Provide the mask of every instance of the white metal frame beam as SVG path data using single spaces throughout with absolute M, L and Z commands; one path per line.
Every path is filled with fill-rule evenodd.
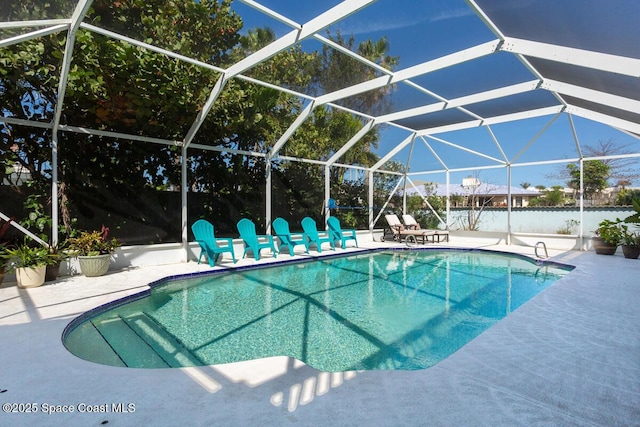
M 429 138 L 448 146 L 450 146 L 457 149 L 477 156 L 482 157 L 500 164 L 506 165 L 508 163 L 505 161 L 471 149 L 445 140 L 434 136 L 429 134 Z
M 61 19 L 39 20 L 15 21 L 10 21 L 0 22 L 0 29 L 28 28 L 33 27 L 43 27 L 61 25 L 69 26 L 73 20 L 70 18 L 68 19 Z
M 199 113 L 184 139 L 184 145 L 188 146 L 193 140 L 228 80 L 264 61 L 304 39 L 361 9 L 375 0 L 346 0 L 316 17 L 266 46 L 236 63 L 224 71 L 222 76 L 212 90 L 207 101 Z
M 640 77 L 640 59 L 638 59 L 574 48 L 527 40 L 509 37 L 506 37 L 500 49 L 506 52 L 516 53 L 527 56 L 589 68 L 636 77 Z
M 568 112 L 575 116 L 579 116 L 587 119 L 602 123 L 618 129 L 625 130 L 640 135 L 640 124 L 611 116 L 590 110 L 584 108 L 570 105 L 572 106 L 567 107 L 567 112 Z
M 314 106 L 314 102 L 312 102 L 307 105 L 294 121 L 274 145 L 270 151 L 268 155 L 269 158 L 274 157 L 279 151 L 282 147 L 302 124 L 310 115 L 313 110 Z
M 126 42 L 132 45 L 140 47 L 159 54 L 205 68 L 210 69 L 219 73 L 223 73 L 224 69 L 190 57 L 186 56 L 158 47 L 151 44 L 134 39 L 109 30 L 86 23 L 82 22 L 79 26 L 82 28 L 98 34 L 118 40 Z
M 26 33 L 5 39 L 0 41 L 0 48 L 6 47 L 36 38 L 42 37 L 48 35 L 60 32 L 65 31 L 69 28 L 69 24 L 61 24 Z
M 564 104 L 559 106 L 544 107 L 538 109 L 503 115 L 457 123 L 430 128 L 425 129 L 417 132 L 418 136 L 426 136 L 441 133 L 448 132 L 476 127 L 526 119 L 531 118 L 554 114 L 563 111 L 565 108 Z
M 280 38 L 228 68 L 227 72 L 230 77 L 237 75 L 263 61 L 273 56 L 296 43 L 314 35 L 317 32 L 350 15 L 367 6 L 375 0 L 346 0 L 309 21 Z
M 371 170 L 375 171 L 379 169 L 380 167 L 394 156 L 409 144 L 413 142 L 416 137 L 416 133 L 413 133 L 406 138 L 390 151 L 375 164 L 371 168 Z
M 385 123 L 444 110 L 500 98 L 527 92 L 535 90 L 539 85 L 539 79 L 512 85 L 492 90 L 477 93 L 461 97 L 401 111 L 380 116 L 376 119 L 376 123 Z
M 640 112 L 640 101 L 591 89 L 554 80 L 545 79 L 540 88 L 577 98 L 631 112 L 636 113 Z
M 424 136 L 420 136 L 419 138 L 421 139 L 423 143 L 445 170 L 448 170 L 447 164 L 446 164 L 431 145 L 425 138 Z
M 562 112 L 558 112 L 544 127 L 537 132 L 534 136 L 509 162 L 509 164 L 516 162 L 519 157 L 526 152 L 543 133 L 558 119 Z
M 374 122 L 373 120 L 369 120 L 350 140 L 346 143 L 331 157 L 327 161 L 327 165 L 333 165 L 339 159 L 354 145 L 361 139 L 373 128 Z
M 383 76 L 343 89 L 326 94 L 317 98 L 317 101 L 319 105 L 335 101 L 389 85 L 401 82 L 405 80 L 445 68 L 468 61 L 492 54 L 498 49 L 499 41 L 495 40 L 490 42 L 485 43 L 411 67 L 395 72 L 388 76 Z
M 58 212 L 59 208 L 58 191 L 58 133 L 67 85 L 69 72 L 72 60 L 76 34 L 83 19 L 92 4 L 92 0 L 79 0 L 73 13 L 71 18 L 71 22 L 67 32 L 66 44 L 60 71 L 60 77 L 55 108 L 54 109 L 52 125 L 52 157 L 51 161 L 52 179 L 51 197 L 52 203 L 51 210 L 52 223 L 51 238 L 54 245 L 58 244 Z

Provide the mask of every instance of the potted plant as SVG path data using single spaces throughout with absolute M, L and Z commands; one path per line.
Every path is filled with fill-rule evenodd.
M 5 268 L 6 260 L 5 262 L 6 252 L 6 248 L 4 244 L 0 242 L 0 285 L 1 285 L 4 279 L 5 273 Z
M 622 232 L 620 226 L 620 220 L 613 221 L 605 219 L 598 224 L 598 227 L 595 231 L 595 235 L 592 239 L 594 249 L 597 254 L 608 255 L 613 255 L 616 251 L 622 237 Z
M 45 280 L 46 266 L 50 261 L 47 248 L 39 246 L 35 247 L 28 245 L 26 242 L 13 248 L 5 249 L 3 257 L 10 270 L 15 270 L 18 287 L 25 288 L 37 287 L 43 284 Z
M 635 213 L 624 219 L 625 224 L 626 223 L 635 224 L 640 224 L 640 199 L 634 199 L 633 198 L 632 203 Z
M 68 240 L 70 250 L 77 256 L 80 269 L 83 274 L 88 277 L 92 277 L 104 275 L 108 271 L 111 255 L 120 244 L 115 238 L 108 239 L 109 228 L 103 225 L 101 231 L 83 231 L 78 236 L 70 238 Z
M 66 250 L 67 243 L 68 242 L 64 241 L 54 245 L 50 244 L 48 248 L 49 261 L 47 264 L 45 279 L 45 283 L 46 282 L 54 280 L 58 277 L 61 263 L 68 257 Z
M 0 286 L 4 279 L 5 267 L 7 262 L 6 251 L 8 247 L 8 242 L 5 237 L 5 236 L 9 229 L 12 219 L 8 219 L 2 223 L 2 219 L 0 219 L 0 280 Z
M 640 256 L 640 234 L 637 232 L 631 232 L 626 224 L 621 225 L 622 231 L 621 245 L 623 254 L 625 258 L 632 259 L 638 259 Z
M 640 256 L 640 234 L 637 230 L 640 225 L 640 199 L 633 199 L 632 202 L 635 213 L 622 220 L 620 225 L 621 233 L 622 252 L 625 258 L 634 259 L 638 259 Z M 633 225 L 636 229 L 636 231 L 630 231 L 629 225 Z

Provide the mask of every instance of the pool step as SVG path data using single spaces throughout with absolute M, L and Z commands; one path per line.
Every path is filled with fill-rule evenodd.
M 92 323 L 115 353 L 126 366 L 133 367 L 158 368 L 168 368 L 170 365 L 162 359 L 158 353 L 148 344 L 120 317 L 115 317 L 97 322 L 92 321 Z
M 177 339 L 161 325 L 145 313 L 136 313 L 138 314 L 128 316 L 123 319 L 131 329 L 135 331 L 158 354 L 167 363 L 172 367 L 201 366 L 205 364 L 193 354 Z
M 126 366 L 119 356 L 113 350 L 98 330 L 93 322 L 87 322 L 74 330 L 72 334 L 65 339 L 65 345 L 72 353 L 81 358 L 90 361 L 106 365 L 122 367 Z

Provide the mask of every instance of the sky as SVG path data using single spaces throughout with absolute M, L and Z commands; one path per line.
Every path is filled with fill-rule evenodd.
M 398 71 L 409 67 L 496 39 L 495 35 L 462 0 L 380 0 L 326 29 L 332 34 L 340 31 L 345 37 L 354 36 L 357 42 L 386 37 L 390 45 L 389 55 L 400 57 Z M 577 157 L 576 145 L 568 115 L 562 114 L 554 120 L 553 115 L 491 126 L 493 137 L 485 127 L 434 135 L 437 139 L 425 138 L 430 147 L 421 140 L 416 140 L 411 157 L 410 173 L 443 169 L 442 162 L 450 169 L 495 165 L 495 160 L 453 148 L 451 144 L 459 145 L 497 159 L 504 159 L 493 139 L 497 139 L 506 157 L 513 163 L 568 159 Z M 596 50 L 620 39 L 618 32 L 637 28 L 638 9 L 627 0 L 620 0 L 620 8 L 605 8 L 596 0 L 567 0 L 560 2 L 549 0 L 514 0 L 505 3 L 479 0 L 499 25 L 518 36 L 550 38 L 572 47 Z M 536 79 L 516 57 L 506 53 L 499 53 L 414 78 L 413 82 L 447 99 L 451 99 L 512 84 Z M 640 153 L 640 141 L 621 131 L 574 115 L 573 120 L 578 140 L 582 146 L 597 145 L 599 141 L 612 140 Z M 340 2 L 336 0 L 301 1 L 297 0 L 263 0 L 259 3 L 302 25 Z M 566 164 L 553 165 L 512 167 L 512 186 L 527 182 L 533 185 L 565 185 L 561 178 L 554 178 Z M 402 82 L 392 94 L 392 112 L 437 102 L 435 98 Z M 292 29 L 236 0 L 234 7 L 243 18 L 246 29 L 265 25 L 271 27 L 279 38 Z M 506 184 L 507 168 L 451 172 L 451 182 L 459 183 L 465 176 L 478 175 L 483 182 Z M 411 133 L 395 126 L 385 126 L 381 131 L 381 140 L 376 153 L 382 157 Z M 454 109 L 397 122 L 407 126 L 428 126 L 465 116 Z M 502 114 L 520 100 L 516 96 L 492 105 L 476 105 L 472 111 L 484 117 Z M 616 45 L 616 54 L 640 57 L 638 43 L 626 39 Z M 557 104 L 557 100 L 547 91 L 537 90 L 535 105 L 541 107 Z M 444 182 L 445 174 L 440 173 L 415 176 L 417 180 Z M 408 161 L 411 148 L 407 147 L 393 158 L 402 162 Z M 304 49 L 321 49 L 321 43 L 315 39 L 302 43 Z M 604 31 L 614 18 L 620 27 L 615 31 Z M 436 152 L 440 160 L 432 154 L 431 149 Z M 595 35 L 593 30 L 603 30 Z

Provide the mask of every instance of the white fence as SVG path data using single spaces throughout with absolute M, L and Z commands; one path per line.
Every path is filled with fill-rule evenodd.
M 594 207 L 584 208 L 582 222 L 579 208 L 575 207 L 557 208 L 531 208 L 514 208 L 511 213 L 511 232 L 517 233 L 558 234 L 562 229 L 569 228 L 568 233 L 563 234 L 579 235 L 582 229 L 582 236 L 591 236 L 598 225 L 603 219 L 615 220 L 617 218 L 623 219 L 633 214 L 633 209 L 629 207 Z M 479 231 L 496 232 L 507 232 L 508 213 L 506 208 L 486 208 L 479 217 Z M 451 209 L 451 230 L 462 230 L 466 221 L 468 209 Z M 573 219 L 576 225 L 568 227 Z

